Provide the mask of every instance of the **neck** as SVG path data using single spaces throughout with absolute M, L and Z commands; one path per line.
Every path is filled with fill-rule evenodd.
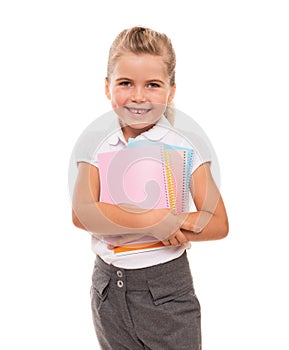
M 128 143 L 128 139 L 131 138 L 135 138 L 144 132 L 149 130 L 150 129 L 154 126 L 154 124 L 148 125 L 143 124 L 146 126 L 142 127 L 139 124 L 137 128 L 134 128 L 130 126 L 126 125 L 122 126 L 122 131 L 125 139 Z

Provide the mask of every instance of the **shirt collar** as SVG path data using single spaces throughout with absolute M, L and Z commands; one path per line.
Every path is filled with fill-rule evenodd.
M 111 124 L 110 125 L 108 132 L 108 142 L 110 145 L 115 146 L 120 142 L 124 144 L 127 144 L 126 140 L 124 138 L 123 132 L 122 132 L 117 115 L 115 115 L 115 117 Z
M 139 135 L 136 139 L 139 138 L 143 138 L 147 139 L 151 141 L 159 141 L 163 139 L 172 127 L 171 125 L 165 116 L 162 116 L 158 121 L 152 128 L 145 132 Z M 108 143 L 113 146 L 115 146 L 120 142 L 124 144 L 127 144 L 126 139 L 125 141 L 124 136 L 119 123 L 118 117 L 117 116 L 113 122 L 112 122 L 110 126 L 109 131 Z
M 167 134 L 171 128 L 172 127 L 171 125 L 165 116 L 162 116 L 159 120 L 152 128 L 145 132 L 140 135 L 147 139 L 151 141 L 161 141 Z

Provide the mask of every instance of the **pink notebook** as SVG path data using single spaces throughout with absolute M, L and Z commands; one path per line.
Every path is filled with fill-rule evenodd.
M 131 204 L 144 209 L 169 208 L 169 198 L 167 188 L 166 172 L 164 160 L 164 148 L 160 145 L 131 149 L 125 149 L 115 152 L 100 153 L 98 156 L 99 169 L 101 185 L 101 201 L 116 204 Z
M 98 154 L 98 159 L 101 189 L 100 193 L 102 202 L 117 204 L 127 204 L 136 206 L 145 209 L 172 208 L 176 208 L 177 212 L 184 212 L 184 194 L 186 192 L 187 151 L 180 149 L 165 149 L 163 144 L 157 144 L 143 145 L 142 147 L 128 148 L 119 151 L 102 153 Z M 155 249 L 165 248 L 163 244 L 151 236 L 146 236 L 137 241 L 134 241 L 119 247 L 114 248 L 115 254 L 130 254 Z M 112 243 L 115 238 L 111 236 L 107 239 L 108 243 Z

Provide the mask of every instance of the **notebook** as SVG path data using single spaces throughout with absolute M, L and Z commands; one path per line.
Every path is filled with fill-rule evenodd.
M 174 208 L 179 212 L 185 211 L 187 207 L 188 182 L 188 174 L 190 177 L 192 150 L 172 146 L 160 143 L 146 143 L 132 142 L 128 147 L 119 151 L 102 153 L 98 154 L 99 173 L 100 175 L 101 201 L 114 204 L 127 204 L 136 206 L 145 209 Z M 166 248 L 163 244 L 151 236 L 145 236 L 139 240 L 120 246 L 114 248 L 114 254 L 129 254 L 143 252 L 148 250 Z M 113 244 L 115 237 L 111 237 L 107 239 L 108 243 Z
M 189 207 L 189 194 L 190 180 L 192 168 L 193 156 L 193 149 L 162 143 L 157 143 L 146 140 L 141 140 L 129 139 L 128 148 L 146 147 L 158 144 L 162 145 L 164 148 L 164 152 L 167 157 L 165 157 L 166 164 L 170 169 L 169 180 L 172 177 L 174 189 L 175 202 L 176 206 L 170 206 L 176 208 L 178 213 L 188 211 Z
M 101 187 L 101 200 L 108 203 L 119 204 L 128 204 L 137 206 L 144 209 L 169 208 L 170 202 L 167 179 L 168 175 L 166 171 L 164 149 L 162 145 L 151 145 L 153 146 L 130 149 L 123 149 L 119 151 L 102 153 L 98 154 L 98 159 Z

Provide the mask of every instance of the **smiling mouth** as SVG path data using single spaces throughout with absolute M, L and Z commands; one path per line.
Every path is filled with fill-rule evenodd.
M 127 107 L 127 106 L 124 108 L 132 114 L 136 116 L 142 116 L 151 111 L 151 108 L 139 108 Z

